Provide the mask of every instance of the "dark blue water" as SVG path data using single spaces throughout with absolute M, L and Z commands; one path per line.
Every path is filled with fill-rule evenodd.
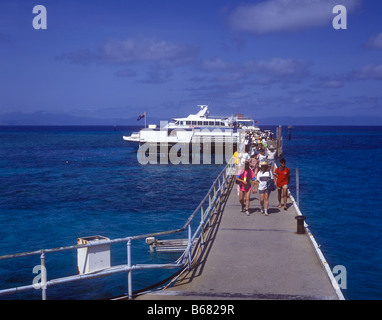
M 342 265 L 346 267 L 347 273 L 347 289 L 342 291 L 346 299 L 382 299 L 382 211 L 380 207 L 382 203 L 382 195 L 379 189 L 379 180 L 382 176 L 382 127 L 297 127 L 292 130 L 292 138 L 289 142 L 286 129 L 284 136 L 284 155 L 287 160 L 287 165 L 294 171 L 298 166 L 300 175 L 300 209 L 307 218 L 307 222 L 331 267 Z
M 205 195 L 223 166 L 219 165 L 153 165 L 143 166 L 138 163 L 135 150 L 127 145 L 121 136 L 132 132 L 132 127 L 0 127 L 0 255 L 76 244 L 77 237 L 101 235 L 112 239 L 134 235 L 180 228 Z M 347 270 L 347 289 L 342 291 L 347 299 L 382 299 L 382 249 L 380 235 L 382 231 L 382 219 L 379 208 L 382 200 L 377 184 L 382 172 L 379 164 L 382 159 L 382 127 L 297 127 L 292 130 L 292 140 L 288 141 L 288 131 L 284 128 L 284 156 L 292 172 L 298 167 L 300 174 L 300 208 L 331 267 L 342 264 Z M 48 288 L 48 299 L 101 299 L 127 293 L 127 274 L 120 274 L 109 277 Z M 0 261 L 0 289 L 30 284 L 36 275 L 32 273 L 33 266 L 40 264 L 39 256 Z M 77 273 L 76 251 L 47 254 L 48 280 Z M 133 263 L 155 263 L 170 260 L 171 256 L 151 254 L 143 241 L 133 244 Z M 143 288 L 172 274 L 174 271 L 133 272 L 134 290 Z M 126 248 L 124 244 L 112 246 L 112 265 L 126 263 Z M 0 297 L 16 299 L 41 299 L 41 291 L 32 292 Z M 295 196 L 295 181 L 293 173 L 291 191 Z

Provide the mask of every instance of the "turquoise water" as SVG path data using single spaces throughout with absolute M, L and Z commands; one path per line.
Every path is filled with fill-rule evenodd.
M 122 136 L 131 132 L 136 128 L 90 127 L 0 127 L 0 238 L 0 255 L 76 244 L 77 237 L 100 235 L 113 239 L 122 237 L 180 228 L 205 195 L 223 165 L 138 165 L 135 151 L 122 140 Z M 382 287 L 381 270 L 382 251 L 381 242 L 382 220 L 379 208 L 382 200 L 377 184 L 382 172 L 379 163 L 382 158 L 382 127 L 297 127 L 292 130 L 292 140 L 288 140 L 288 129 L 284 128 L 284 156 L 292 172 L 291 192 L 295 195 L 295 168 L 300 168 L 300 208 L 331 267 L 342 264 L 347 269 L 347 289 L 342 291 L 347 299 L 382 299 Z M 48 288 L 47 299 L 101 299 L 127 292 L 127 274 L 122 274 L 109 277 Z M 0 261 L 0 289 L 30 284 L 35 276 L 32 272 L 34 266 L 40 264 L 39 256 Z M 48 280 L 77 273 L 76 251 L 47 254 Z M 152 263 L 168 261 L 175 256 L 150 254 L 144 242 L 133 243 L 133 263 Z M 134 290 L 146 287 L 170 275 L 174 271 L 133 272 Z M 126 263 L 126 246 L 123 244 L 112 246 L 112 265 Z M 0 299 L 41 299 L 41 291 L 32 292 L 0 297 Z

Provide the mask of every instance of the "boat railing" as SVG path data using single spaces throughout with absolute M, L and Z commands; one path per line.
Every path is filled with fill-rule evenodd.
M 132 236 L 110 240 L 102 240 L 90 242 L 87 244 L 76 245 L 12 254 L 0 256 L 0 261 L 24 257 L 40 255 L 40 268 L 41 272 L 38 282 L 29 285 L 21 286 L 0 290 L 0 295 L 4 295 L 13 294 L 30 290 L 41 290 L 42 300 L 46 300 L 47 296 L 47 288 L 53 286 L 81 280 L 103 277 L 118 273 L 128 272 L 128 298 L 133 299 L 133 289 L 132 272 L 138 270 L 168 269 L 175 268 L 186 268 L 190 269 L 198 251 L 193 244 L 198 243 L 199 248 L 204 246 L 204 233 L 211 225 L 211 220 L 217 211 L 217 208 L 221 202 L 221 196 L 227 191 L 236 172 L 235 158 L 233 156 L 227 163 L 225 167 L 220 173 L 213 183 L 206 195 L 181 228 L 161 232 Z M 126 243 L 127 257 L 126 264 L 113 266 L 97 271 L 69 276 L 48 280 L 47 273 L 46 256 L 54 253 L 91 247 L 109 245 L 118 243 Z M 188 242 L 185 250 L 177 260 L 171 263 L 153 264 L 132 264 L 132 246 L 135 241 L 152 237 L 159 237 L 181 233 L 186 231 L 188 235 Z

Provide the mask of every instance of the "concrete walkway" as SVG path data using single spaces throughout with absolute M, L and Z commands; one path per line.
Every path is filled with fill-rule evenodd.
M 157 291 L 138 297 L 139 300 L 166 300 L 187 299 L 191 300 L 228 299 L 338 299 L 329 279 L 316 255 L 307 235 L 296 234 L 296 212 L 292 204 L 288 202 L 288 210 L 278 209 L 277 191 L 271 193 L 268 217 L 261 213 L 259 203 L 259 194 L 251 194 L 250 217 L 241 212 L 236 187 L 233 183 L 232 189 L 228 191 L 214 223 L 217 228 L 212 229 L 206 236 L 207 240 L 199 257 L 193 269 L 182 274 L 172 287 L 165 290 Z

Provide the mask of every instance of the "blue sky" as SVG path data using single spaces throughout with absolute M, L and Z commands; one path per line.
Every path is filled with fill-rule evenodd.
M 10 1 L 0 0 L 0 120 L 8 114 L 18 115 L 39 112 L 103 119 L 133 119 L 146 110 L 148 116 L 166 120 L 174 116 L 183 116 L 197 110 L 196 104 L 210 104 L 211 114 L 223 114 L 246 113 L 258 119 L 277 117 L 355 117 L 361 124 L 376 123 L 382 124 L 382 1 L 362 0 L 276 0 L 254 1 L 212 0 L 107 0 L 62 0 L 48 1 L 26 0 Z M 331 10 L 337 3 L 347 8 L 347 30 L 335 30 L 331 24 L 335 16 Z M 35 30 L 31 24 L 35 16 L 32 12 L 33 7 L 39 4 L 47 8 L 47 30 Z

